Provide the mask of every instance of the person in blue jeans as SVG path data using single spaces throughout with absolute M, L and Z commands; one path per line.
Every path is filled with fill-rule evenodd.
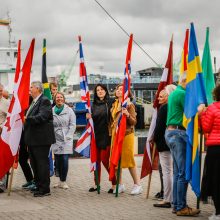
M 53 108 L 53 116 L 54 120 L 53 121 L 56 141 L 57 142 L 52 145 L 52 149 L 55 156 L 56 166 L 56 168 L 59 173 L 59 177 L 60 181 L 55 184 L 54 187 L 60 187 L 58 188 L 68 189 L 69 187 L 66 182 L 68 170 L 68 161 L 69 155 L 73 153 L 73 137 L 76 127 L 76 118 L 75 114 L 71 108 L 65 104 L 65 97 L 63 93 L 59 92 L 57 92 L 54 98 L 56 104 Z
M 186 154 L 186 149 L 187 135 L 185 129 L 182 124 L 183 118 L 185 98 L 186 74 L 182 74 L 180 78 L 180 83 L 174 91 L 169 95 L 168 100 L 167 126 L 165 134 L 165 139 L 167 144 L 170 149 L 172 155 L 173 161 L 173 202 L 174 206 L 173 213 L 177 214 L 177 216 L 195 216 L 199 214 L 200 210 L 191 208 L 187 206 L 186 196 L 187 192 L 188 183 L 185 178 Z

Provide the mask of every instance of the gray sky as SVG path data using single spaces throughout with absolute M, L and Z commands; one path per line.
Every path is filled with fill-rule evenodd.
M 128 38 L 104 12 L 97 4 L 94 0 L 46 0 L 42 1 L 36 0 L 0 0 L 0 18 L 4 18 L 8 9 L 12 19 L 13 37 L 17 40 L 22 39 L 23 59 L 25 55 L 32 38 L 36 37 L 36 44 L 33 65 L 34 79 L 40 79 L 42 48 L 42 42 L 43 38 L 47 38 L 47 58 L 48 76 L 58 75 L 64 69 L 68 70 L 73 60 L 75 54 L 78 48 L 78 42 L 77 37 L 80 33 L 82 37 L 85 58 L 88 74 L 93 73 L 97 74 L 101 72 L 109 75 L 118 73 L 121 77 L 123 73 Z M 194 21 L 197 37 L 198 46 L 201 58 L 205 40 L 205 30 L 208 25 L 210 28 L 210 45 L 212 56 L 216 56 L 217 60 L 217 70 L 220 65 L 220 31 L 218 19 L 220 4 L 220 0 L 214 0 L 210 1 L 204 0 L 138 0 L 98 0 L 123 27 L 128 33 L 133 33 L 136 41 L 155 59 L 157 63 L 164 65 L 167 57 L 169 42 L 172 34 L 174 34 L 174 61 L 177 62 L 180 58 L 182 48 L 185 35 L 185 29 L 189 27 L 190 22 Z M 135 45 L 133 45 L 132 58 L 132 65 L 132 72 L 156 65 Z M 5 27 L 0 26 L 0 46 L 7 44 L 7 32 Z M 78 66 L 79 58 L 77 60 L 69 81 L 73 82 L 78 76 Z

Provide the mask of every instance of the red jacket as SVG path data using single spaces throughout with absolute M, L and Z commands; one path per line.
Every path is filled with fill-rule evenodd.
M 220 101 L 212 104 L 208 107 L 206 111 L 201 114 L 201 120 L 202 128 L 204 133 L 208 133 L 206 142 L 206 146 L 216 145 L 220 145 Z

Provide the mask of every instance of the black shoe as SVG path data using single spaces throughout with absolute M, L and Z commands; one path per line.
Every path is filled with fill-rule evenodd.
M 4 191 L 4 190 L 0 188 L 0 193 L 3 193 Z
M 51 195 L 50 192 L 44 192 L 38 191 L 34 193 L 34 197 L 42 197 Z
M 154 197 L 154 199 L 161 200 L 163 200 L 164 197 L 163 192 L 158 192 Z
M 91 187 L 89 190 L 89 192 L 93 192 L 97 191 L 97 188 Z
M 113 194 L 114 190 L 114 188 L 113 190 L 112 188 L 108 190 L 109 195 L 110 194 Z
M 171 203 L 169 202 L 164 202 L 166 203 L 161 203 L 153 204 L 154 207 L 163 208 L 171 208 Z
M 39 188 L 35 186 L 35 187 L 30 190 L 32 194 L 33 193 L 40 191 L 39 190 Z

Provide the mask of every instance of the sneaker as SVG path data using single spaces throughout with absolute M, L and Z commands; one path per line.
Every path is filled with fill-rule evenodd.
M 214 214 L 207 219 L 211 220 L 220 220 L 220 215 L 216 215 Z
M 164 194 L 162 190 L 161 192 L 159 192 L 155 195 L 153 199 L 158 200 L 160 201 L 164 199 Z
M 69 187 L 65 181 L 63 182 L 61 182 L 59 188 L 65 189 L 69 189 Z
M 124 184 L 119 184 L 118 191 L 118 193 L 122 193 L 125 192 L 126 188 L 125 188 Z M 113 192 L 115 195 L 116 193 L 116 187 Z
M 53 188 L 57 188 L 61 186 L 61 181 L 58 182 L 53 185 Z
M 178 211 L 177 210 L 177 214 L 176 212 L 177 216 L 195 216 L 199 214 L 200 212 L 200 210 L 198 209 L 194 209 L 187 206 L 187 207 L 184 208 Z
M 26 189 L 27 188 L 35 182 L 32 181 L 30 181 L 22 185 L 22 188 Z
M 30 190 L 31 191 L 36 189 L 37 187 L 35 183 L 33 181 L 32 184 L 24 188 L 26 190 Z
M 131 195 L 137 195 L 142 193 L 143 191 L 143 189 L 141 185 L 134 184 L 133 188 L 131 192 Z

